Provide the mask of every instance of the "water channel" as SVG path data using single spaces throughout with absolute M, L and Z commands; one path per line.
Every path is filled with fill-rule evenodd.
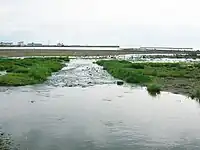
M 116 80 L 100 67 L 95 64 L 90 60 L 75 59 L 59 72 L 52 75 L 46 83 L 40 85 L 20 87 L 0 87 L 0 128 L 3 132 L 11 134 L 14 143 L 18 144 L 19 150 L 196 150 L 200 149 L 200 107 L 199 103 L 184 96 L 163 92 L 158 97 L 153 97 L 149 95 L 145 88 L 127 84 L 120 86 L 116 85 Z

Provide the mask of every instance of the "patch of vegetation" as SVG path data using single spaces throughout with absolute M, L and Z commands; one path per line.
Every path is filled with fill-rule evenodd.
M 161 86 L 157 84 L 150 84 L 147 86 L 147 90 L 150 94 L 154 95 L 159 94 L 161 90 Z
M 196 90 L 195 90 L 191 93 L 190 97 L 193 99 L 195 99 L 195 98 L 199 100 L 200 100 L 200 90 L 198 89 Z
M 0 59 L 0 71 L 5 71 L 8 73 L 7 74 L 0 76 L 0 86 L 20 86 L 36 84 L 41 83 L 47 80 L 47 79 L 53 72 L 57 72 L 58 71 L 64 66 L 64 62 L 69 61 L 68 57 L 57 57 L 53 58 L 34 58 L 14 59 Z
M 136 71 L 135 71 L 131 68 L 132 63 L 128 62 L 129 61 L 125 61 L 109 60 L 100 60 L 102 61 L 97 61 L 97 64 L 103 66 L 105 70 L 107 70 L 110 74 L 116 78 L 118 78 L 125 81 L 129 83 L 141 83 L 139 84 L 147 83 L 151 81 L 151 77 L 148 76 L 143 74 L 140 70 Z
M 110 74 L 116 78 L 123 80 L 129 83 L 135 83 L 143 86 L 147 86 L 147 90 L 152 93 L 159 93 L 161 90 L 188 95 L 200 99 L 200 91 L 198 92 L 193 92 L 193 90 L 198 91 L 199 88 L 200 90 L 200 63 L 161 63 L 143 62 L 137 63 L 125 61 L 113 60 L 101 60 L 96 62 L 98 63 L 96 64 L 103 66 Z

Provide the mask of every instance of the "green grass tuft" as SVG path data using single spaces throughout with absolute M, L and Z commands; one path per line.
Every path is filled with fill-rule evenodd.
M 200 90 L 199 89 L 195 89 L 197 90 L 194 90 L 190 96 L 193 100 L 194 99 L 200 100 Z
M 147 85 L 147 91 L 152 94 L 159 94 L 161 90 L 161 86 L 157 84 L 151 84 Z

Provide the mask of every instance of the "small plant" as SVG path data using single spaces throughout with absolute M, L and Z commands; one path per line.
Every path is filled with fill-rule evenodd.
M 161 86 L 157 84 L 149 84 L 147 87 L 147 91 L 152 94 L 159 94 L 161 90 Z
M 196 90 L 194 90 L 190 96 L 193 100 L 194 99 L 200 100 L 200 90 L 198 89 Z

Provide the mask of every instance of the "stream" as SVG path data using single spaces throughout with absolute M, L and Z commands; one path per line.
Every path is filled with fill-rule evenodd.
M 21 87 L 0 87 L 0 130 L 11 135 L 14 142 L 18 145 L 20 150 L 196 150 L 200 149 L 200 105 L 197 101 L 189 99 L 187 97 L 166 92 L 162 92 L 156 98 L 149 95 L 145 88 L 127 84 L 120 86 L 116 85 L 116 80 L 112 77 L 101 67 L 93 63 L 93 60 L 74 59 L 65 67 L 60 71 L 52 75 L 46 83 L 38 85 Z

